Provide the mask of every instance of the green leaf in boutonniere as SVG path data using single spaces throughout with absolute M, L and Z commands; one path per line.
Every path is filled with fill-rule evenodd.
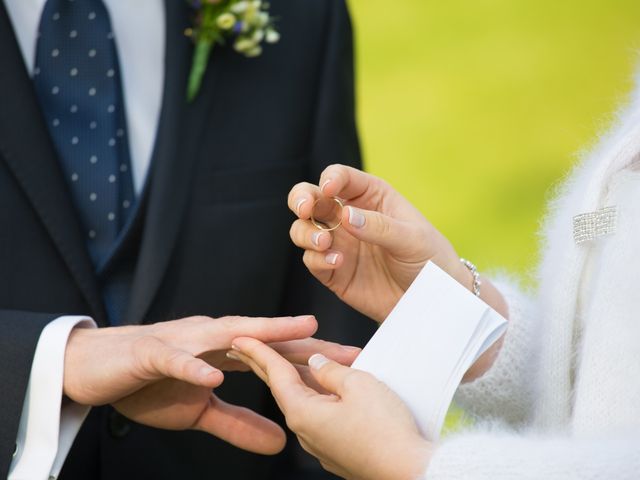
M 280 36 L 269 13 L 269 4 L 260 0 L 186 0 L 196 10 L 193 28 L 188 29 L 185 33 L 193 39 L 195 45 L 193 59 L 187 87 L 187 98 L 189 102 L 193 101 L 199 92 L 212 50 L 216 44 L 225 44 L 227 40 L 232 41 L 235 51 L 247 57 L 255 57 L 261 55 L 263 42 L 270 43 L 278 43 Z

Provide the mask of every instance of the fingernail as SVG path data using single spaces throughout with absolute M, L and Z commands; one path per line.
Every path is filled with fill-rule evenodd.
M 295 209 L 296 209 L 296 213 L 299 217 L 300 211 L 300 209 L 303 204 L 309 200 L 306 198 L 302 198 L 297 201 Z
M 366 220 L 365 216 L 353 207 L 347 207 L 349 212 L 349 223 L 353 226 L 357 228 L 361 228 L 365 226 Z
M 317 247 L 319 247 L 320 243 L 320 239 L 323 234 L 324 236 L 324 232 L 314 232 L 312 236 L 312 240 L 313 244 Z
M 213 367 L 208 366 L 204 366 L 200 368 L 200 376 L 202 377 L 206 377 L 210 375 L 216 371 Z
M 345 350 L 355 352 L 360 352 L 362 349 L 360 347 L 348 346 L 342 346 Z
M 297 321 L 308 320 L 314 316 L 311 315 L 300 315 L 292 318 Z
M 226 357 L 232 360 L 239 361 L 240 361 L 240 357 L 234 352 L 233 351 L 229 351 L 226 353 Z
M 322 193 L 323 192 L 324 194 L 324 189 L 332 180 L 333 179 L 328 179 L 321 185 L 320 189 Z
M 311 368 L 317 370 L 321 369 L 324 365 L 326 365 L 329 361 L 324 355 L 320 354 L 315 354 L 309 358 L 308 363 Z
M 326 263 L 330 264 L 331 265 L 336 265 L 338 258 L 338 254 L 336 253 L 329 253 L 325 258 Z
M 242 350 L 236 345 L 234 344 L 231 345 L 232 350 L 238 351 L 238 352 Z

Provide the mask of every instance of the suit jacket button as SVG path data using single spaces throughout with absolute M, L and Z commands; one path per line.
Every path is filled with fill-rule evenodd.
M 116 411 L 111 411 L 109 414 L 108 428 L 111 435 L 115 438 L 123 438 L 128 435 L 131 429 L 131 425 L 127 419 Z

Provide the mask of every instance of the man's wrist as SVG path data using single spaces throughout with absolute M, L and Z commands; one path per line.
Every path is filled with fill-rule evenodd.
M 46 478 L 50 475 L 55 464 L 63 461 L 86 414 L 86 410 L 82 409 L 71 427 L 67 428 L 68 424 L 63 413 L 63 389 L 64 365 L 65 350 L 70 333 L 76 326 L 95 327 L 95 322 L 88 317 L 76 316 L 61 316 L 49 323 L 41 333 L 34 356 L 18 434 L 16 440 L 16 454 L 12 462 L 9 478 Z M 74 408 L 73 402 L 66 405 Z
M 84 404 L 77 395 L 78 387 L 81 387 L 83 382 L 78 380 L 79 374 L 79 369 L 86 367 L 86 363 L 85 358 L 86 354 L 84 345 L 89 337 L 98 334 L 98 328 L 91 328 L 92 326 L 88 324 L 78 324 L 70 332 L 68 336 L 64 354 L 63 394 L 63 399 L 68 399 L 68 401 Z

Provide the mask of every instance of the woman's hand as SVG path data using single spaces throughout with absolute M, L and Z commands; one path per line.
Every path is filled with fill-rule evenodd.
M 330 394 L 320 394 L 303 382 L 296 368 L 271 348 L 257 340 L 249 338 L 238 338 L 233 341 L 233 350 L 227 354 L 232 358 L 245 362 L 261 378 L 268 384 L 291 429 L 297 436 L 304 449 L 319 459 L 325 469 L 346 479 L 373 480 L 416 480 L 426 469 L 431 455 L 432 445 L 421 437 L 411 414 L 401 399 L 386 386 L 369 374 L 343 366 L 320 355 L 313 355 L 309 360 L 311 377 Z
M 432 261 L 470 291 L 473 287 L 473 276 L 461 262 L 451 243 L 436 229 L 405 199 L 383 180 L 353 168 L 340 165 L 332 165 L 321 174 L 320 187 L 306 183 L 297 184 L 289 193 L 288 206 L 299 218 L 291 227 L 290 235 L 294 243 L 305 251 L 303 259 L 305 264 L 312 274 L 346 303 L 378 322 L 384 320 L 427 262 Z M 316 228 L 310 220 L 317 200 L 333 197 L 342 198 L 347 205 L 342 212 L 342 227 L 332 232 L 323 232 Z M 483 375 L 492 365 L 502 344 L 501 339 L 484 353 L 465 375 L 463 382 L 471 381 Z M 504 317 L 508 319 L 508 306 L 500 293 L 487 279 L 482 278 L 481 299 Z
M 300 218 L 292 225 L 290 233 L 294 243 L 305 250 L 304 262 L 313 275 L 345 302 L 378 322 L 383 321 L 427 262 L 432 261 L 470 289 L 473 281 L 469 271 L 460 263 L 459 258 L 449 241 L 438 231 L 403 197 L 383 180 L 350 167 L 334 164 L 323 172 L 318 186 L 306 183 L 296 185 L 289 194 L 288 207 Z M 339 197 L 348 205 L 342 212 L 342 227 L 330 233 L 318 230 L 310 221 L 315 202 L 324 197 Z

